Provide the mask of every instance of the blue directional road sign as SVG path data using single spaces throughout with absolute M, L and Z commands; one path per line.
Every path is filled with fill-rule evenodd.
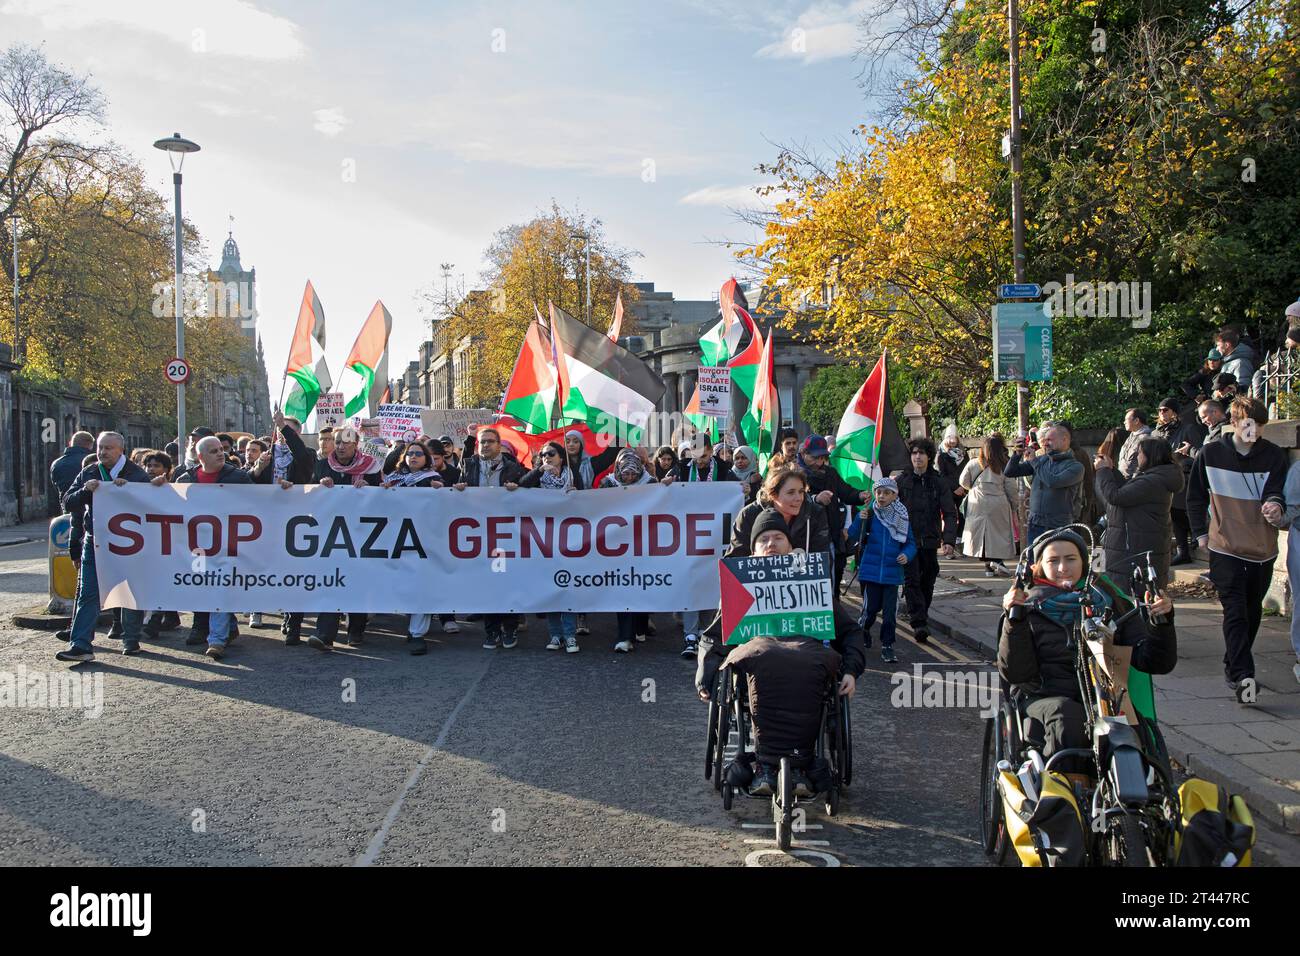
M 1042 295 L 1040 285 L 1036 283 L 1022 283 L 1018 284 L 1003 284 L 999 286 L 998 297 L 1002 299 L 1013 299 L 1038 298 Z
M 995 381 L 1050 381 L 1052 377 L 1052 317 L 1049 303 L 1002 303 L 993 307 L 992 320 L 994 344 L 994 363 Z

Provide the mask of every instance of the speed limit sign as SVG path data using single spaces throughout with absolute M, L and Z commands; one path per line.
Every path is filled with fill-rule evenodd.
M 165 368 L 165 376 L 170 383 L 179 385 L 187 382 L 190 377 L 191 371 L 190 367 L 184 359 L 178 357 L 173 359 L 168 362 Z

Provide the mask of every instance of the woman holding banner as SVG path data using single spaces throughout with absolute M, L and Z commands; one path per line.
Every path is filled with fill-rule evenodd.
M 318 460 L 315 477 L 318 484 L 330 488 L 340 485 L 361 488 L 380 485 L 383 460 L 359 450 L 360 436 L 356 429 L 349 425 L 334 430 L 334 448 L 328 455 Z M 308 644 L 320 650 L 331 649 L 338 634 L 340 614 L 336 612 L 326 612 L 317 615 L 317 633 L 308 638 Z M 346 643 L 355 646 L 362 642 L 369 614 L 349 612 Z
M 639 454 L 631 449 L 623 449 L 618 455 L 611 471 L 602 481 L 599 488 L 626 488 L 656 483 Z M 649 614 L 645 612 L 618 612 L 616 616 L 618 635 L 618 640 L 614 647 L 615 652 L 627 653 L 633 650 L 636 642 L 644 642 L 649 632 Z
M 575 478 L 565 447 L 556 441 L 548 441 L 540 451 L 541 466 L 530 471 L 520 479 L 518 485 L 510 483 L 505 486 L 511 490 L 519 487 L 548 489 L 566 493 L 576 489 Z M 562 647 L 568 653 L 576 653 L 580 650 L 576 638 L 577 616 L 574 612 L 551 612 L 546 615 L 550 637 L 546 650 L 558 650 Z

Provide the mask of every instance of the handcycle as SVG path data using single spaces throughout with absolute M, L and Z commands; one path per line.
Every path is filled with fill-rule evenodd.
M 1177 789 L 1153 714 L 1144 715 L 1134 706 L 1122 675 L 1112 675 L 1107 666 L 1119 626 L 1139 612 L 1152 624 L 1150 606 L 1138 597 L 1146 591 L 1155 592 L 1155 573 L 1149 552 L 1136 557 L 1145 564 L 1133 568 L 1133 607 L 1117 617 L 1110 607 L 1096 613 L 1088 597 L 1095 577 L 1090 567 L 1086 569 L 1082 615 L 1069 637 L 1091 747 L 1058 749 L 1047 760 L 1026 740 L 1026 697 L 1001 680 L 998 712 L 986 722 L 981 771 L 980 817 L 982 849 L 998 863 L 1006 862 L 1014 843 L 1006 814 L 1021 794 L 1034 804 L 1041 799 L 1048 776 L 1068 761 L 1085 764 L 1088 772 L 1053 776 L 1052 786 L 1067 780 L 1083 819 L 1085 864 L 1134 867 L 1165 866 L 1172 862 L 1180 815 Z M 1039 863 L 1050 866 L 1059 862 L 1062 851 L 1028 826 L 1019 830 L 1022 838 L 1027 834 Z M 1025 586 L 1029 579 L 1027 549 L 1016 570 L 1017 586 Z M 1091 532 L 1085 525 L 1069 526 L 1091 542 Z M 1007 613 L 1029 611 L 1019 605 Z
M 709 700 L 705 763 L 705 777 L 721 795 L 724 809 L 730 811 L 737 795 L 757 799 L 742 781 L 746 771 L 733 772 L 733 767 L 742 766 L 754 759 L 753 727 L 746 690 L 735 673 L 724 664 L 716 676 Z M 833 817 L 838 811 L 841 791 L 849 786 L 852 776 L 852 733 L 850 708 L 838 693 L 837 681 L 830 681 L 825 689 L 814 751 L 814 761 L 825 761 L 827 786 L 802 802 L 808 802 L 821 796 L 826 814 Z M 783 852 L 790 849 L 794 824 L 794 811 L 801 801 L 795 794 L 795 766 L 791 756 L 782 756 L 771 802 L 778 846 Z M 726 751 L 735 732 L 735 757 L 727 762 Z

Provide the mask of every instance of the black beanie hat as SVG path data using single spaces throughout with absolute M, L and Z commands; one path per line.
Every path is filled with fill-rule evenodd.
M 1065 541 L 1075 544 L 1081 554 L 1085 568 L 1089 565 L 1090 558 L 1088 545 L 1079 533 L 1069 530 L 1061 530 L 1057 531 L 1050 531 L 1040 535 L 1033 545 L 1033 564 L 1041 563 L 1045 549 L 1048 544 Z
M 754 544 L 761 535 L 768 531 L 781 531 L 789 540 L 790 534 L 789 527 L 781 514 L 775 508 L 765 508 L 756 518 L 751 530 L 750 547 L 752 552 Z

